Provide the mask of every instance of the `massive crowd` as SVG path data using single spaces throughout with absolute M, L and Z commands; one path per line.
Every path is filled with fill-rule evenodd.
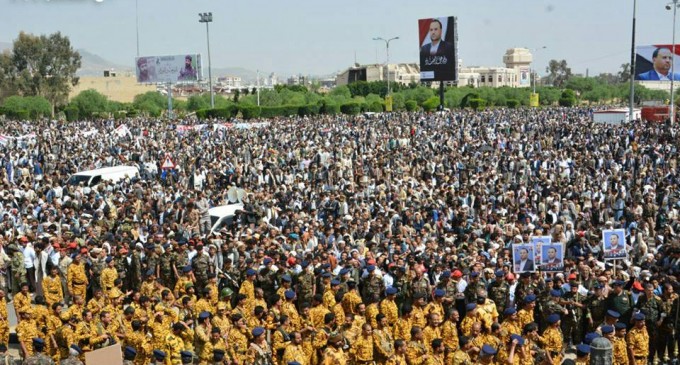
M 680 270 L 677 125 L 637 122 L 627 125 L 593 124 L 590 109 L 552 109 L 532 110 L 453 111 L 440 114 L 396 113 L 366 117 L 330 116 L 278 119 L 258 124 L 171 122 L 139 118 L 122 122 L 0 122 L 0 212 L 2 229 L 0 239 L 0 362 L 13 360 L 6 349 L 10 336 L 7 300 L 19 316 L 16 332 L 25 364 L 80 364 L 87 352 L 120 344 L 125 364 L 264 364 L 315 365 L 374 364 L 407 365 L 462 364 L 560 364 L 566 353 L 576 353 L 563 363 L 587 364 L 592 343 L 606 337 L 612 347 L 613 364 L 637 365 L 677 360 Z M 561 270 L 541 270 L 541 265 L 515 273 L 513 247 L 546 235 L 563 246 Z M 101 181 L 95 186 L 66 184 L 74 172 L 116 165 L 138 165 L 140 173 L 115 182 Z M 233 187 L 241 188 L 243 207 L 230 224 L 213 231 L 208 208 L 227 203 Z M 604 260 L 602 230 L 624 229 L 626 254 L 618 260 Z M 162 169 L 168 156 L 175 168 Z

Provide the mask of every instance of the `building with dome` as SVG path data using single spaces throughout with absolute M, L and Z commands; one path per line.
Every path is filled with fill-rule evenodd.
M 458 86 L 488 87 L 531 87 L 531 69 L 533 57 L 529 49 L 523 48 L 512 48 L 507 50 L 503 57 L 504 67 L 472 66 L 464 66 L 462 59 L 459 59 L 458 70 L 459 68 Z

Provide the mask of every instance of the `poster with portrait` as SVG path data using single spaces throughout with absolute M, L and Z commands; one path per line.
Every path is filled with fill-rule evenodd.
M 530 243 L 526 244 L 513 244 L 512 246 L 513 268 L 514 273 L 535 272 L 536 269 L 535 260 L 536 249 L 534 243 Z
M 560 242 L 551 242 L 546 244 L 542 244 L 541 246 L 540 265 L 541 271 L 548 272 L 560 272 L 564 270 L 564 259 L 563 255 L 564 251 L 564 244 Z
M 680 62 L 679 48 L 669 44 L 654 44 L 652 45 L 645 45 L 636 47 L 636 58 L 634 74 L 637 81 L 649 82 L 670 81 L 672 79 L 676 81 L 680 80 L 680 72 L 674 71 L 673 65 Z
M 611 230 L 603 230 L 603 251 L 605 259 L 627 259 L 627 254 L 625 238 L 625 229 L 613 229 Z
M 420 75 L 421 81 L 457 81 L 457 18 L 452 16 L 444 17 L 418 19 L 420 65 Z

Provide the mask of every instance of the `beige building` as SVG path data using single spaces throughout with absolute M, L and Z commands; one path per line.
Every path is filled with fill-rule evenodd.
M 127 73 L 122 75 L 118 74 L 110 77 L 98 76 L 89 76 L 81 77 L 78 84 L 70 92 L 69 98 L 73 97 L 85 90 L 93 89 L 108 97 L 111 100 L 121 102 L 132 102 L 135 95 L 141 94 L 150 91 L 156 91 L 156 85 L 152 84 L 138 84 L 135 75 Z
M 458 86 L 489 87 L 531 87 L 531 69 L 533 57 L 529 50 L 525 48 L 512 48 L 507 50 L 503 58 L 506 67 L 492 67 L 474 66 L 464 67 L 461 59 L 458 65 L 459 72 Z
M 356 81 L 365 81 L 369 82 L 376 81 L 384 81 L 389 78 L 390 82 L 394 82 L 407 85 L 413 82 L 420 83 L 420 69 L 418 63 L 402 63 L 400 64 L 391 64 L 387 65 L 381 64 L 372 64 L 364 65 L 356 64 L 335 76 L 336 86 L 346 85 Z

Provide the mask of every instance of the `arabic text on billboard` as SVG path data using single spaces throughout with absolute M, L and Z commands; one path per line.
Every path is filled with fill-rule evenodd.
M 194 54 L 187 54 L 183 55 L 161 56 L 140 57 L 136 59 L 136 69 L 137 81 L 140 83 L 156 83 L 161 82 L 165 83 L 190 82 L 200 80 L 202 75 L 202 71 L 200 55 Z
M 446 17 L 418 19 L 419 37 L 421 81 L 457 81 L 457 39 L 456 18 L 452 16 Z

